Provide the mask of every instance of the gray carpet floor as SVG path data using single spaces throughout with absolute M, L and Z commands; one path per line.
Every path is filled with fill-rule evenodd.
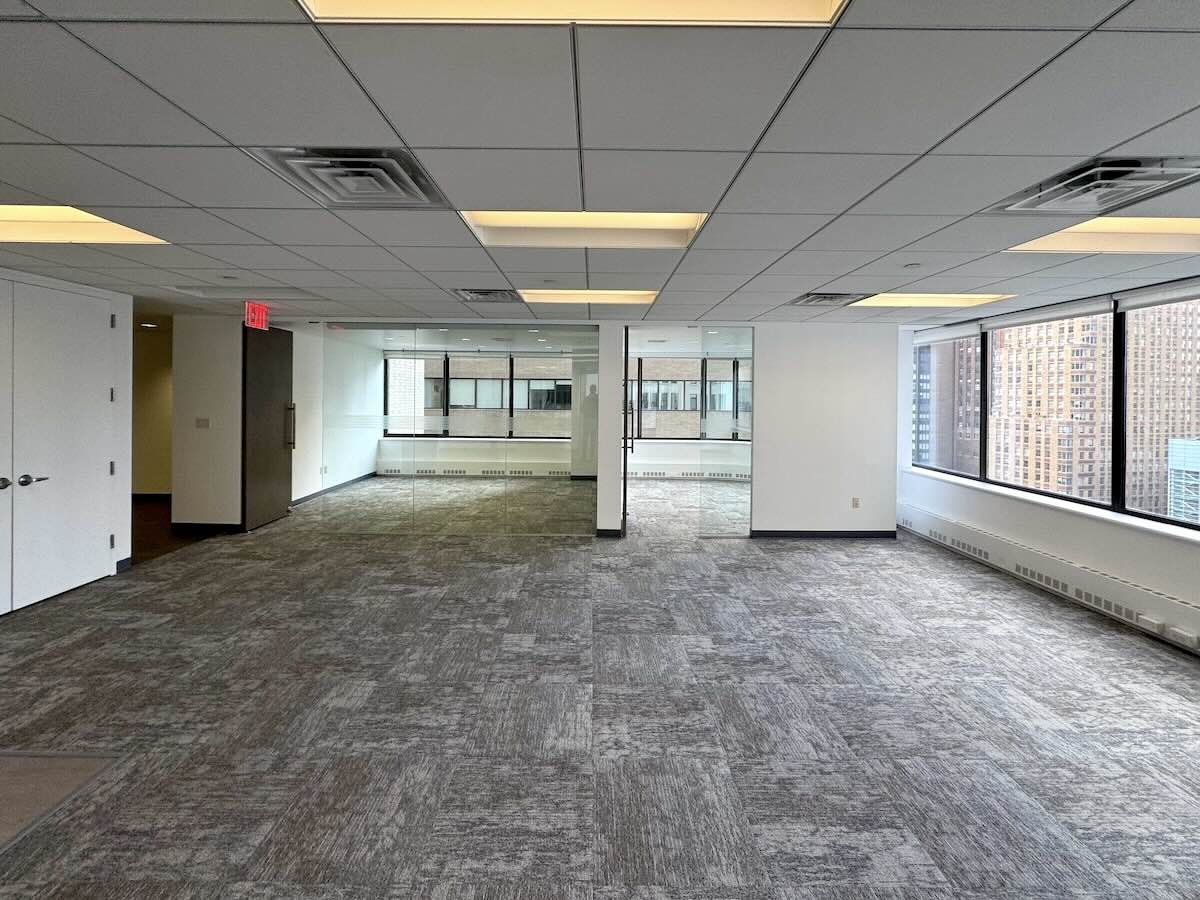
M 0 620 L 0 749 L 115 754 L 119 759 L 0 853 L 0 898 L 417 898 L 421 900 L 877 900 L 1020 898 L 1163 900 L 1200 894 L 1200 661 L 920 540 L 822 542 L 698 540 L 645 528 L 624 541 L 579 537 L 367 534 L 313 530 L 302 512 L 252 534 L 210 539 Z M 332 516 L 338 493 L 322 502 Z

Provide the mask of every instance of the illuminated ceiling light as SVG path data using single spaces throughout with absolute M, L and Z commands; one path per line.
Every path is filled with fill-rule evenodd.
M 301 0 L 311 18 L 320 22 L 452 22 L 624 24 L 667 24 L 828 27 L 833 23 L 846 0 L 742 0 L 736 4 L 728 0 L 565 0 Z
M 1200 254 L 1200 218 L 1168 218 L 1108 216 L 1096 218 L 1011 248 L 1011 252 L 1079 253 Z
M 648 305 L 653 303 L 657 295 L 658 291 L 598 290 L 520 290 L 519 294 L 526 303 L 610 305 L 611 304 Z
M 943 294 L 915 293 L 880 293 L 856 302 L 852 306 L 859 307 L 941 308 L 957 308 L 978 306 L 1010 298 L 1013 294 L 959 294 L 947 293 Z
M 685 249 L 708 217 L 702 213 L 613 212 L 503 211 L 466 211 L 461 214 L 483 245 L 499 247 L 626 249 Z
M 80 210 L 66 206 L 0 205 L 0 243 L 77 243 L 100 244 L 165 244 L 162 240 Z

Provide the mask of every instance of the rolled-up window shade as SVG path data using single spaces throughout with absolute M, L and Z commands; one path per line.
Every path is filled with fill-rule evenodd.
M 914 346 L 918 346 L 947 341 L 978 336 L 981 330 L 979 321 L 968 322 L 928 329 L 915 332 L 913 340 Z
M 1192 300 L 1200 298 L 1200 278 L 1189 278 L 1172 282 L 1120 292 L 1113 295 L 1119 310 L 1123 312 L 1159 305 Z
M 985 319 L 981 323 L 984 330 L 989 331 L 1011 327 L 1048 322 L 1056 320 L 1113 312 L 1113 300 L 1111 295 L 1100 296 L 1035 308 Z

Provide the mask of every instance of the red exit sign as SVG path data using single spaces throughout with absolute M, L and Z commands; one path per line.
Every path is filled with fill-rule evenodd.
M 250 301 L 245 301 L 245 323 L 246 327 L 260 330 L 269 330 L 269 308 L 266 304 Z

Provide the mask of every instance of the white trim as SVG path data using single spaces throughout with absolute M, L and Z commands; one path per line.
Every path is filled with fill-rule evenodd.
M 1187 301 L 1200 298 L 1200 278 L 1190 278 L 1170 283 L 1120 292 L 1113 295 L 1119 311 L 1125 312 L 1154 306 Z
M 900 470 L 905 474 L 915 475 L 965 488 L 996 495 L 1115 525 L 1126 527 L 1200 547 L 1200 531 L 1094 507 L 1064 499 L 1049 497 L 1010 487 L 947 474 L 918 467 L 907 467 Z
M 981 330 L 981 321 L 973 321 L 917 331 L 913 335 L 913 346 L 919 346 L 964 338 L 980 336 Z

